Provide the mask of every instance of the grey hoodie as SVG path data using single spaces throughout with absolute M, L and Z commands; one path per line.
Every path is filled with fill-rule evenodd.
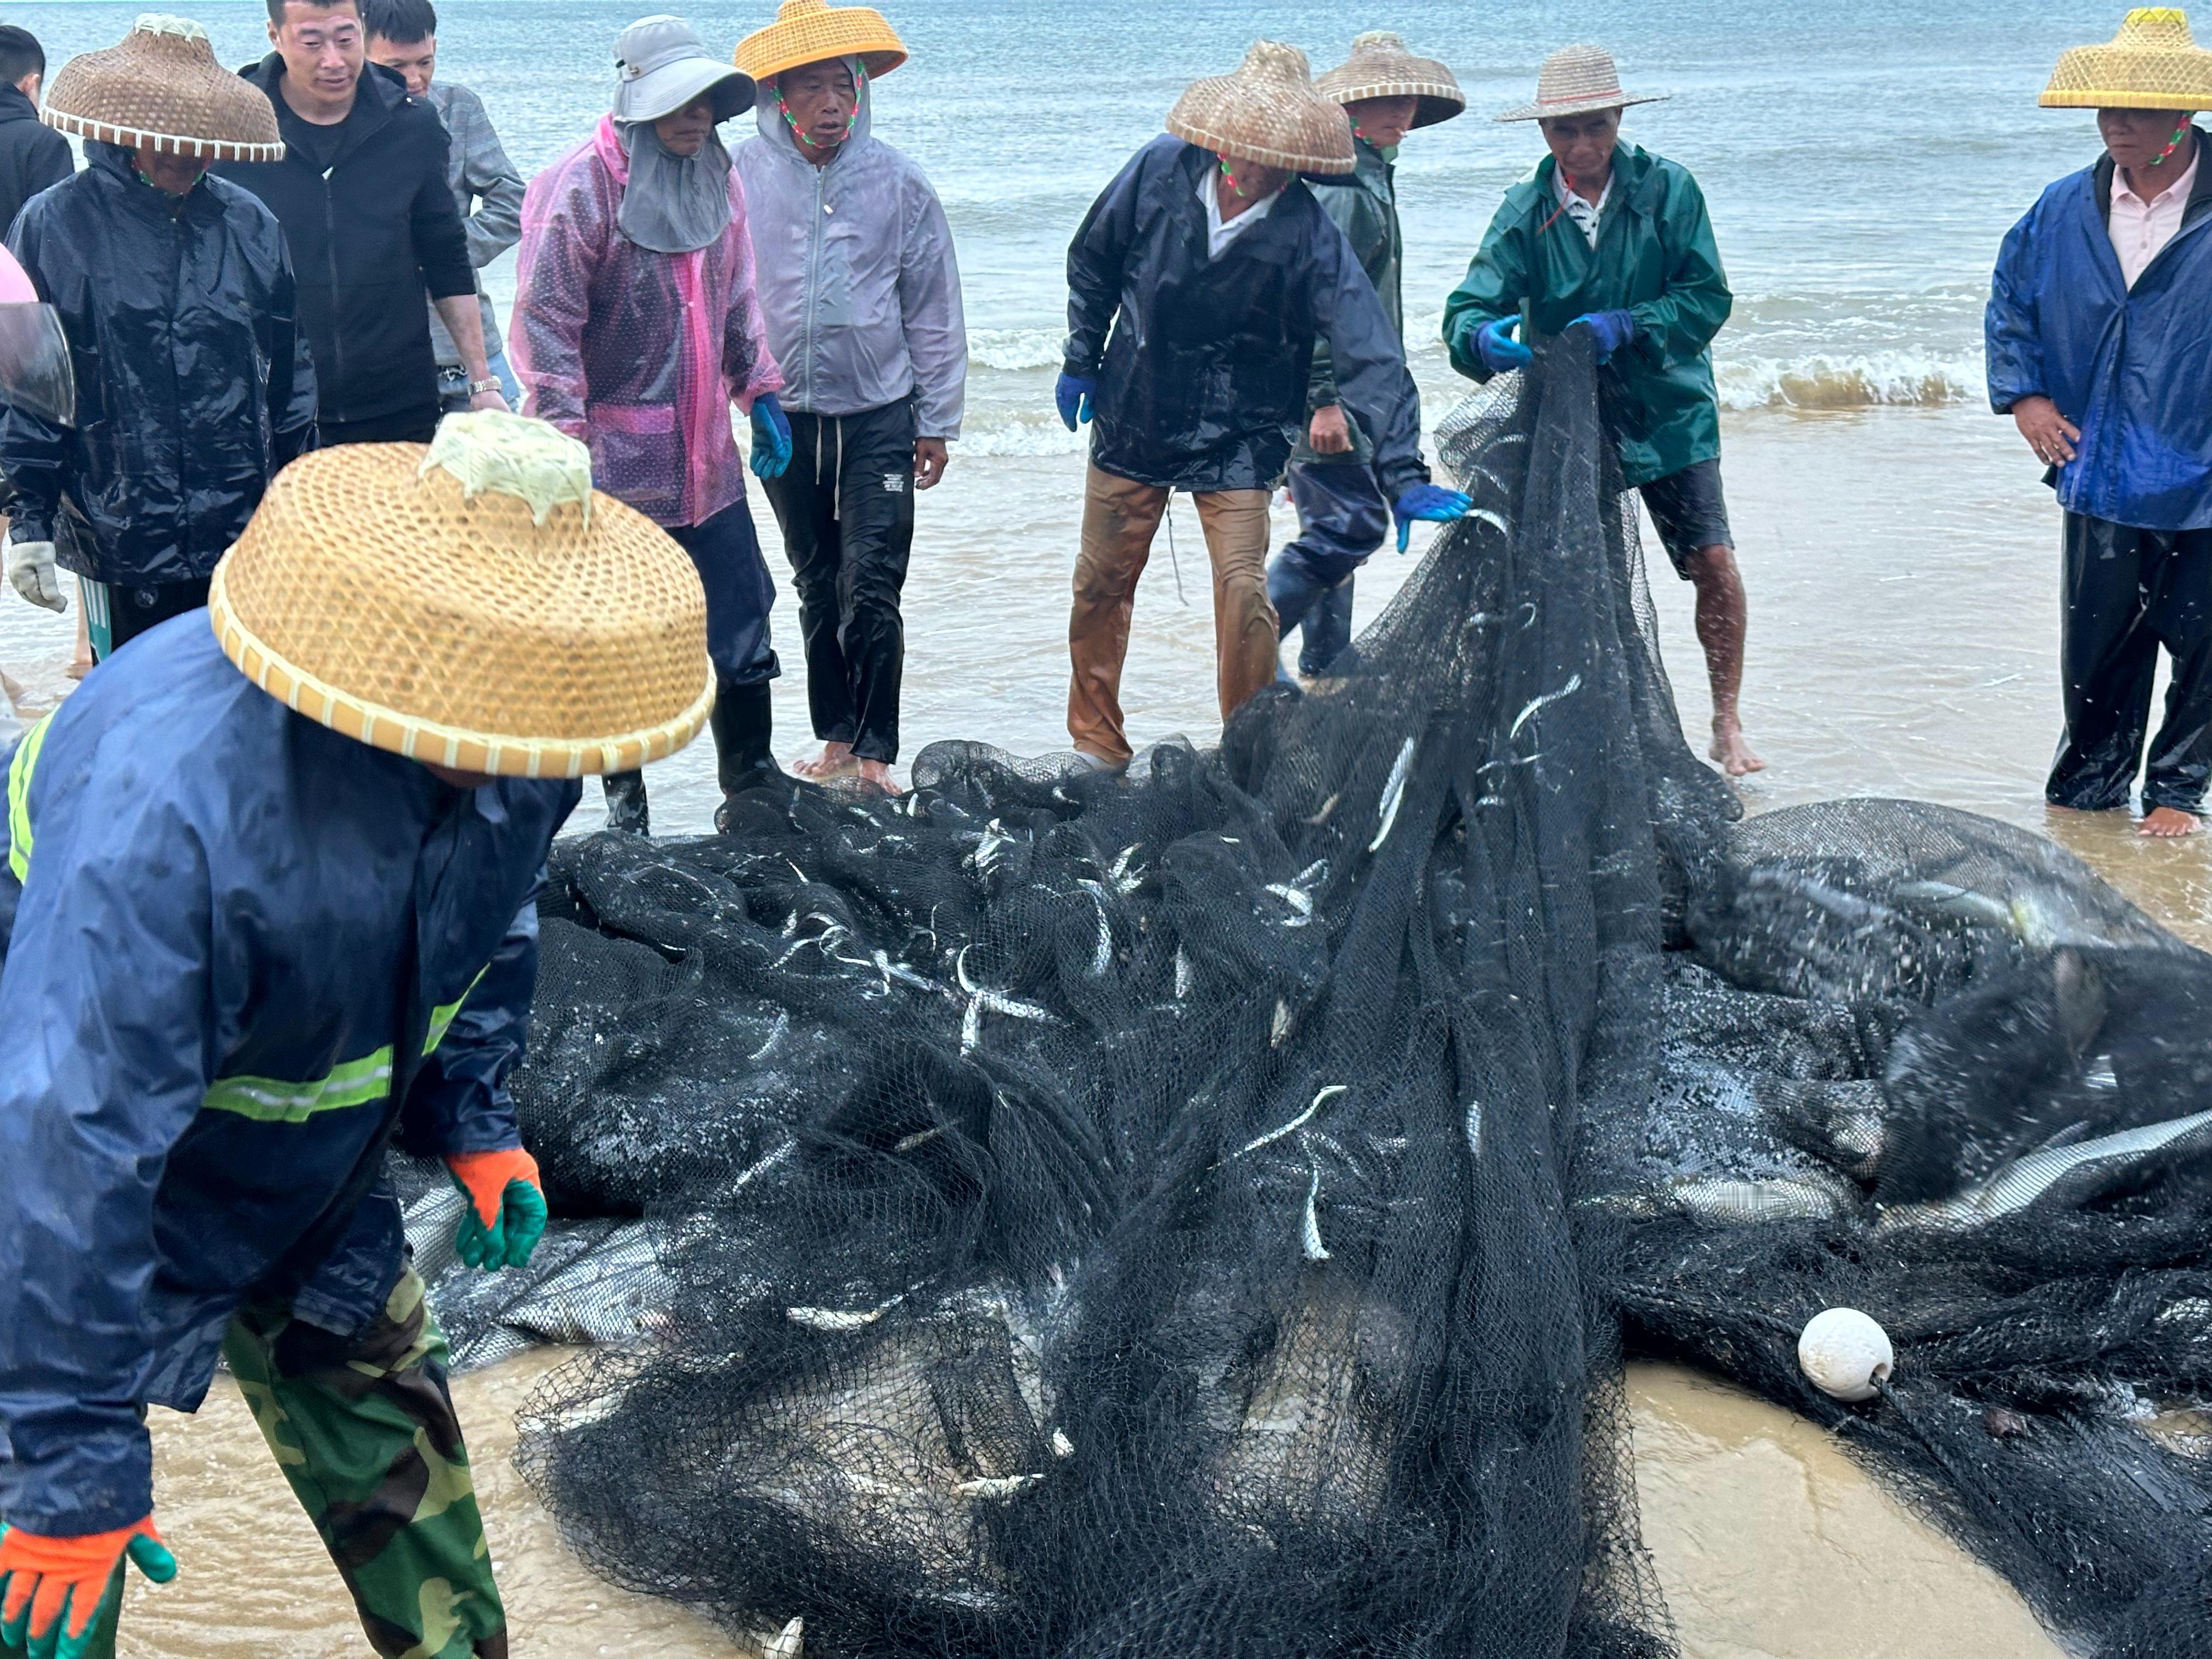
M 773 88 L 763 85 L 757 114 L 760 133 L 735 149 L 756 252 L 757 285 L 771 349 L 788 380 L 781 398 L 788 410 L 826 416 L 851 416 L 915 396 L 919 437 L 957 439 L 963 414 L 967 353 L 959 277 L 949 224 L 932 186 L 911 160 L 871 136 L 871 87 L 864 81 L 854 131 L 830 163 L 819 167 L 805 157 L 778 111 Z

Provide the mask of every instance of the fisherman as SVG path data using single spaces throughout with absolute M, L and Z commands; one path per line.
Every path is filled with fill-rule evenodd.
M 2054 183 L 2004 240 L 1985 319 L 1991 406 L 2012 416 L 2063 508 L 2062 674 L 2066 728 L 2045 791 L 2051 805 L 2080 811 L 2124 811 L 2142 771 L 2142 835 L 2173 838 L 2198 830 L 2212 766 L 2212 331 L 2205 325 L 2206 295 L 2212 290 L 2212 166 L 2204 165 L 2206 135 L 2189 117 L 2212 106 L 2212 52 L 2196 46 L 2179 9 L 2133 9 L 2112 43 L 2066 51 L 2039 101 L 2045 107 L 2095 108 L 2106 152 L 2094 165 Z M 2143 756 L 2160 646 L 2171 665 L 2163 726 Z
M 4 235 L 25 203 L 39 192 L 69 178 L 76 166 L 67 140 L 41 123 L 38 109 L 47 63 L 41 45 L 28 30 L 10 23 L 0 26 L 0 235 Z
M 552 837 L 579 799 L 579 773 L 662 757 L 707 719 L 703 598 L 686 560 L 651 524 L 592 489 L 583 447 L 520 416 L 456 416 L 429 446 L 356 446 L 313 453 L 281 475 L 213 580 L 209 616 L 173 618 L 116 659 L 1 757 L 9 806 L 0 832 L 0 1625 L 9 1651 L 111 1654 L 125 1556 L 160 1583 L 177 1570 L 155 1528 L 148 1406 L 196 1410 L 222 1356 L 349 1586 L 372 1650 L 389 1659 L 504 1659 L 507 1628 L 446 1376 L 447 1350 L 404 1249 L 398 1204 L 381 1174 L 386 1142 L 443 1162 L 465 1199 L 454 1243 L 464 1261 L 489 1269 L 526 1263 L 545 1223 L 545 1202 L 503 1083 L 522 1049 L 537 964 L 536 894 Z
M 766 342 L 742 186 L 715 127 L 754 106 L 756 86 L 750 75 L 711 56 L 690 23 L 663 15 L 635 21 L 616 41 L 617 91 L 597 131 L 534 178 L 526 193 L 511 343 L 531 411 L 590 445 L 598 484 L 656 521 L 690 553 L 708 595 L 708 643 L 718 684 L 712 726 L 724 799 L 775 778 L 769 682 L 780 672 L 768 626 L 775 594 L 749 511 L 729 409 L 754 415 L 755 470 L 770 478 L 790 459 L 792 433 L 775 394 L 785 380 Z M 647 787 L 637 771 L 611 769 L 605 778 L 610 828 L 649 834 Z
M 471 264 L 475 267 L 481 324 L 489 370 L 510 407 L 520 407 L 522 393 L 507 360 L 491 301 L 483 290 L 482 270 L 519 242 L 524 185 L 477 94 L 465 84 L 435 77 L 439 19 L 431 0 L 362 0 L 368 60 L 399 75 L 411 97 L 428 102 L 440 117 L 448 136 L 447 183 L 465 228 Z M 448 411 L 466 410 L 471 399 L 461 353 L 432 306 L 428 319 L 438 368 L 441 407 Z
M 1289 465 L 1288 487 L 1300 519 L 1300 532 L 1268 567 L 1268 591 L 1282 629 L 1302 629 L 1300 672 L 1310 679 L 1320 676 L 1350 641 L 1354 571 L 1382 544 L 1392 524 L 1389 501 L 1373 466 L 1373 444 L 1346 415 L 1338 398 L 1326 339 L 1316 342 L 1308 384 L 1306 431 Z M 1346 63 L 1316 79 L 1315 90 L 1343 107 L 1352 125 L 1356 162 L 1353 174 L 1309 181 L 1325 213 L 1345 232 L 1403 348 L 1402 236 L 1395 193 L 1395 160 L 1407 131 L 1451 118 L 1463 112 L 1466 100 L 1446 64 L 1412 55 L 1396 33 L 1371 32 L 1355 38 Z
M 765 482 L 797 585 L 813 731 L 824 750 L 793 769 L 819 780 L 850 774 L 887 791 L 896 752 L 904 639 L 900 606 L 914 531 L 916 493 L 939 483 L 960 428 L 968 357 L 961 289 L 950 228 L 933 187 L 914 161 L 872 135 L 872 82 L 906 61 L 904 46 L 878 11 L 812 0 L 784 0 L 775 23 L 741 42 L 735 61 L 759 82 L 758 134 L 735 151 L 750 220 L 769 341 L 788 380 L 783 400 L 793 419 L 792 464 Z
M 467 369 L 471 408 L 506 407 L 487 361 L 477 284 L 465 230 L 448 186 L 447 137 L 435 111 L 392 71 L 368 64 L 358 0 L 267 0 L 271 53 L 243 73 L 275 108 L 284 146 L 281 161 L 222 163 L 222 175 L 258 195 L 283 225 L 300 282 L 301 312 L 317 365 L 320 444 L 428 441 L 442 412 L 424 296 L 444 324 Z
M 1744 737 L 1739 706 L 1747 613 L 1721 483 L 1718 409 L 1708 347 L 1733 307 L 1702 192 L 1686 167 L 1619 139 L 1624 108 L 1663 100 L 1625 94 L 1612 57 L 1595 46 L 1568 46 L 1541 64 L 1536 100 L 1497 118 L 1538 124 L 1550 151 L 1528 179 L 1509 189 L 1462 283 L 1446 304 L 1443 333 L 1455 368 L 1480 382 L 1532 361 L 1528 336 L 1555 336 L 1578 324 L 1595 337 L 1626 484 L 1638 489 L 1672 566 L 1696 591 L 1696 629 L 1705 657 L 1713 706 L 1711 756 L 1733 778 L 1764 769 Z
M 1079 757 L 1097 769 L 1120 769 L 1132 758 L 1119 694 L 1135 589 L 1172 489 L 1193 493 L 1212 563 L 1218 700 L 1224 720 L 1275 678 L 1281 631 L 1266 586 L 1269 498 L 1304 424 L 1305 392 L 1316 338 L 1326 339 L 1341 400 L 1374 442 L 1374 466 L 1399 521 L 1457 519 L 1471 505 L 1467 496 L 1431 485 L 1419 453 L 1418 396 L 1389 318 L 1349 246 L 1298 174 L 1349 174 L 1357 167 L 1349 124 L 1340 109 L 1315 93 L 1302 52 L 1261 40 L 1232 75 L 1194 82 L 1168 115 L 1167 130 L 1130 161 L 1090 210 L 1068 252 L 1070 329 L 1055 402 L 1069 430 L 1096 416 L 1070 626 L 1069 730 Z
M 30 202 L 15 222 L 10 246 L 59 318 L 74 365 L 75 418 L 13 402 L 0 419 L 0 466 L 17 490 L 6 562 L 13 586 L 31 603 L 65 611 L 57 567 L 80 578 L 94 656 L 100 660 L 159 623 L 206 605 L 210 572 L 251 519 L 273 474 L 313 442 L 317 387 L 307 339 L 296 323 L 295 277 L 279 224 L 254 195 L 207 171 L 212 161 L 270 158 L 283 150 L 268 100 L 219 66 L 204 29 L 185 19 L 146 15 L 117 46 L 83 54 L 63 66 L 52 88 L 46 120 L 84 139 L 88 167 Z

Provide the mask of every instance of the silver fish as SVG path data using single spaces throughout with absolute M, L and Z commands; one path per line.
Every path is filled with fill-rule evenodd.
M 1104 889 L 1098 882 L 1080 878 L 1077 884 L 1090 893 L 1097 908 L 1097 928 L 1094 952 L 1090 970 L 1091 977 L 1103 977 L 1110 965 L 1112 952 L 1112 936 Z
M 1416 745 L 1415 738 L 1408 737 L 1404 743 L 1389 775 L 1381 798 L 1379 826 L 1367 849 L 1371 854 L 1379 850 L 1390 832 L 1401 802 Z
M 1916 881 L 1899 884 L 1893 893 L 1898 902 L 1929 910 L 1976 925 L 1991 927 L 2014 936 L 2032 949 L 2047 949 L 2068 938 L 2068 931 L 2030 896 L 2006 901 L 1952 884 L 1936 881 Z
M 1328 797 L 1316 814 L 1301 820 L 1311 827 L 1324 824 L 1343 799 L 1340 792 Z
M 1263 890 L 1279 898 L 1295 913 L 1292 918 L 1283 923 L 1286 927 L 1303 927 L 1310 924 L 1313 914 L 1313 904 L 1310 896 L 1295 886 L 1286 884 L 1270 884 Z
M 1291 1012 L 1285 1003 L 1279 998 L 1273 1018 L 1270 1039 L 1271 1046 L 1279 1046 L 1291 1030 L 1293 1022 Z
M 1843 1214 L 1853 1201 L 1855 1193 L 1839 1180 L 1832 1182 L 1808 1176 L 1768 1180 L 1753 1180 L 1717 1176 L 1681 1177 L 1664 1184 L 1661 1195 L 1667 1203 L 1697 1218 L 1727 1224 L 1753 1224 L 1796 1219 L 1828 1219 Z
M 1187 1000 L 1192 988 L 1193 975 L 1188 959 L 1182 947 L 1178 946 L 1176 952 L 1174 966 L 1175 986 L 1174 995 L 1177 1001 Z
M 1464 516 L 1468 519 L 1492 526 L 1503 533 L 1510 535 L 1510 526 L 1502 515 L 1487 508 L 1477 507 L 1470 508 Z
M 1542 708 L 1571 696 L 1582 688 L 1582 677 L 1577 672 L 1559 691 L 1540 695 L 1533 700 L 1521 710 L 1509 729 L 1509 740 L 1517 736 L 1521 731 Z
M 996 1499 L 1012 1496 L 1043 1480 L 1045 1477 L 1042 1474 L 1024 1474 L 1008 1477 L 975 1479 L 959 1482 L 952 1488 L 956 1496 L 972 1498 Z
M 756 1064 L 765 1059 L 789 1030 L 789 1010 L 779 1010 L 776 1019 L 768 1037 L 760 1048 L 749 1055 L 749 1061 Z
M 2212 1149 L 2212 1109 L 2186 1116 L 2064 1145 L 2064 1136 L 2003 1166 L 1984 1181 L 1950 1199 L 1893 1208 L 1883 1217 L 1885 1224 L 1921 1224 L 1945 1227 L 1973 1227 L 2051 1199 L 2061 1206 L 2087 1201 L 2142 1160 L 2165 1151 L 2184 1155 Z
M 1321 1183 L 1321 1173 L 1317 1164 L 1314 1169 L 1304 1206 L 1302 1226 L 1302 1248 L 1306 1259 L 1316 1262 L 1330 1260 L 1330 1254 L 1325 1246 L 1319 1228 L 1317 1203 Z
M 1234 1156 L 1240 1158 L 1294 1133 L 1310 1121 L 1328 1102 L 1348 1091 L 1348 1085 L 1333 1085 L 1323 1087 L 1315 1097 L 1309 1107 L 1287 1122 L 1274 1130 L 1264 1133 L 1239 1149 Z
M 896 1296 L 890 1302 L 871 1310 L 850 1311 L 808 1307 L 787 1308 L 787 1316 L 793 1322 L 807 1328 L 827 1333 L 842 1333 L 863 1328 L 878 1321 L 903 1298 Z

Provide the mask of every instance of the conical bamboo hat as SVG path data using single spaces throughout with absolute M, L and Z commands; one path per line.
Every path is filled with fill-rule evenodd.
M 864 6 L 832 7 L 824 0 L 782 0 L 775 22 L 744 38 L 736 50 L 735 63 L 757 81 L 809 64 L 858 56 L 870 78 L 881 78 L 906 61 L 908 53 L 896 32 L 879 11 Z
M 680 750 L 707 721 L 714 697 L 702 585 L 684 550 L 645 516 L 591 487 L 588 451 L 544 422 L 497 411 L 448 416 L 431 444 L 357 445 L 311 452 L 279 473 L 243 534 L 216 569 L 209 597 L 212 624 L 226 653 L 259 687 L 309 718 L 371 745 L 458 770 L 546 778 L 629 770 Z
M 1197 81 L 1184 92 L 1166 118 L 1170 133 L 1221 155 L 1293 171 L 1328 174 L 1351 173 L 1356 164 L 1350 125 L 1340 106 L 1321 96 L 1314 88 L 1306 57 L 1298 48 L 1263 40 L 1251 46 L 1242 65 L 1231 75 Z
M 2074 48 L 2064 52 L 2039 102 L 2044 106 L 2195 111 L 2212 108 L 2212 52 L 2195 46 L 2184 9 L 2160 7 L 2131 9 L 2111 43 Z
M 149 142 L 159 151 L 219 161 L 259 162 L 281 160 L 284 153 L 273 106 L 263 91 L 217 64 L 204 28 L 188 19 L 151 13 L 140 15 L 130 33 L 116 46 L 80 54 L 62 65 L 46 92 L 43 118 L 51 126 L 92 140 L 134 148 Z
M 1419 100 L 1419 110 L 1413 125 L 1417 128 L 1433 125 L 1462 114 L 1468 100 L 1449 69 L 1438 60 L 1416 57 L 1407 50 L 1399 33 L 1375 31 L 1355 37 L 1347 62 L 1315 79 L 1315 90 L 1323 98 L 1342 106 L 1369 100 L 1411 96 Z

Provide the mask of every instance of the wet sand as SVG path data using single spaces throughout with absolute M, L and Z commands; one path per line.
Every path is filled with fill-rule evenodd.
M 2179 845 L 2142 842 L 2124 819 L 2051 813 L 2039 790 L 2057 735 L 2057 514 L 2007 422 L 1956 406 L 1929 410 L 1735 416 L 1727 426 L 1728 487 L 1753 612 L 1747 722 L 1773 770 L 1744 789 L 1754 811 L 1855 793 L 1912 795 L 1983 811 L 2055 836 L 2184 936 L 2212 946 L 2212 836 Z M 1802 1421 L 1682 1371 L 1640 1367 L 1632 1377 L 1646 1534 L 1692 1659 L 1794 1659 L 1940 1653 L 1960 1659 L 2057 1654 L 2006 1586 L 1895 1505 Z M 1066 595 L 1083 479 L 1079 456 L 957 459 L 945 484 L 923 499 L 909 596 L 906 757 L 937 738 L 979 738 L 1024 754 L 1061 748 Z M 342 1592 L 233 1390 L 223 1383 L 196 1420 L 155 1413 L 161 1513 L 184 1566 L 176 1585 L 135 1591 L 122 1651 L 148 1659 L 238 1659 L 277 1652 L 314 1659 L 363 1650 Z M 514 1407 L 552 1359 L 534 1355 L 458 1384 L 521 1655 L 725 1655 L 744 1650 L 684 1611 L 609 1589 L 567 1553 L 507 1462 Z M 1181 732 L 1202 743 L 1216 737 L 1207 576 L 1194 514 L 1183 501 L 1174 510 L 1183 604 L 1164 536 L 1140 592 L 1125 697 L 1139 743 Z M 58 694 L 73 624 L 0 599 L 0 663 L 36 702 Z M 1653 589 L 1687 728 L 1699 732 L 1707 714 L 1688 594 L 1661 563 Z M 704 743 L 649 774 L 663 832 L 703 830 L 711 814 L 711 757 Z M 805 714 L 795 617 L 787 583 L 775 617 L 787 671 L 776 692 L 782 754 L 801 751 Z M 1360 580 L 1358 620 L 1376 614 L 1414 562 L 1382 553 Z M 573 827 L 597 823 L 595 791 Z

